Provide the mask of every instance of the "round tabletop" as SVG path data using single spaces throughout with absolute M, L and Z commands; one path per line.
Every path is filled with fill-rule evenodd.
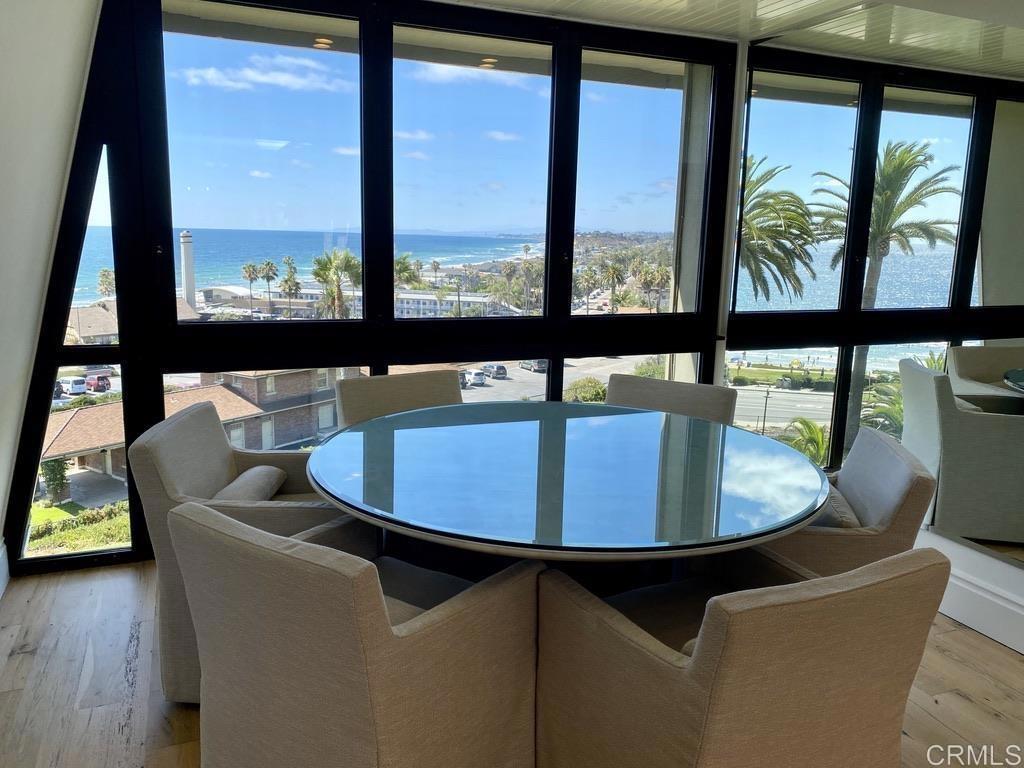
M 1017 368 L 1006 371 L 1004 375 L 1004 382 L 1011 388 L 1020 392 L 1024 392 L 1024 369 Z
M 747 546 L 774 538 L 810 523 L 827 498 L 829 485 L 821 469 L 786 444 L 740 429 L 682 415 L 595 404 L 551 402 L 501 402 L 456 405 L 409 411 L 369 420 L 338 432 L 313 451 L 306 469 L 311 482 L 321 494 L 358 518 L 396 532 L 457 547 L 519 557 L 570 560 L 630 560 L 693 555 Z

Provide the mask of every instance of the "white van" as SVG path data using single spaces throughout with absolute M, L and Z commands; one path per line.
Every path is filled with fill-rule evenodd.
M 72 395 L 86 394 L 86 380 L 82 377 L 63 377 L 58 380 L 65 394 Z

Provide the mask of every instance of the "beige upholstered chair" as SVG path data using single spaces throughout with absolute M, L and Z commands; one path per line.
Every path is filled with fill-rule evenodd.
M 219 768 L 379 768 L 533 768 L 536 643 L 536 580 L 541 564 L 520 563 L 476 584 L 386 558 L 371 561 L 374 540 L 364 525 L 349 518 L 303 535 L 304 542 L 267 534 L 196 504 L 185 504 L 170 512 L 170 528 L 183 570 L 197 630 L 202 667 L 201 746 L 203 765 Z
M 1024 485 L 1020 453 L 1024 440 L 1024 415 L 984 412 L 953 396 L 950 377 L 906 359 L 899 363 L 905 403 L 903 444 L 918 455 L 937 474 L 938 482 L 932 523 L 937 529 L 965 537 L 1024 543 L 1024 514 L 1022 508 Z
M 540 575 L 537 768 L 732 768 L 750 766 L 797 768 L 898 768 L 901 758 L 901 732 L 907 698 L 948 578 L 949 562 L 935 550 L 923 549 L 905 553 L 838 576 L 715 596 L 705 606 L 699 598 L 681 599 L 659 586 L 645 601 L 661 607 L 647 616 L 672 616 L 675 622 L 649 630 L 556 570 Z M 679 639 L 699 625 L 696 641 L 682 645 Z M 631 603 L 644 603 L 645 597 L 629 596 Z
M 950 347 L 947 352 L 947 367 L 952 391 L 958 398 L 963 398 L 987 411 L 1015 413 L 1024 413 L 1024 394 L 1010 388 L 1004 381 L 1004 375 L 1007 370 L 1015 368 L 1024 368 L 1024 346 L 1006 346 L 986 345 Z
M 199 500 L 252 525 L 284 536 L 300 532 L 340 516 L 339 510 L 319 497 L 309 485 L 304 468 L 310 453 L 299 451 L 247 451 L 231 447 L 215 409 L 211 403 L 200 403 L 184 409 L 148 430 L 131 445 L 128 452 L 130 466 L 140 495 L 157 564 L 158 576 L 158 606 L 157 627 L 160 650 L 161 679 L 164 695 L 173 702 L 196 703 L 199 699 L 200 668 L 193 627 L 180 570 L 167 528 L 167 513 L 182 502 Z M 267 501 L 212 500 L 249 468 L 273 466 L 285 472 L 284 484 Z
M 343 428 L 369 419 L 407 410 L 463 403 L 458 371 L 451 369 L 393 375 L 337 379 L 336 386 L 339 427 Z
M 861 428 L 843 466 L 830 480 L 832 485 L 824 519 L 830 510 L 839 507 L 852 518 L 846 527 L 815 522 L 791 534 L 767 543 L 764 547 L 772 550 L 822 576 L 842 573 L 912 548 L 931 502 L 935 487 L 935 479 L 918 459 L 891 437 L 873 429 Z
M 737 394 L 735 390 L 727 387 L 662 380 L 623 374 L 612 374 L 608 381 L 606 404 L 657 410 L 685 415 L 725 424 L 733 424 Z

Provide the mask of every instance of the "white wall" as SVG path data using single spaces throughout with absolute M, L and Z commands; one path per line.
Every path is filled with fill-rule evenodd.
M 57 221 L 65 186 L 98 14 L 99 0 L 3 0 L 0 29 L 0 160 L 0 320 L 0 355 L 6 380 L 0 400 L 0 524 L 5 516 L 11 475 L 51 261 Z M 5 581 L 6 568 L 2 569 L 0 585 Z

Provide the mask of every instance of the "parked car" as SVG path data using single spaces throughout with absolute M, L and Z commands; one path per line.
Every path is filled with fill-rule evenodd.
M 495 379 L 503 379 L 507 378 L 507 370 L 504 365 L 496 363 L 487 363 L 481 366 L 481 369 L 484 374 L 490 378 Z
M 470 385 L 475 386 L 484 386 L 486 383 L 486 377 L 482 370 L 474 369 L 465 372 Z
M 548 368 L 548 361 L 545 359 L 531 359 L 529 360 L 521 360 L 519 363 L 519 367 L 533 372 L 547 372 Z
M 100 393 L 111 390 L 111 383 L 108 375 L 89 375 L 85 377 L 85 384 L 88 391 Z
M 61 386 L 64 393 L 70 395 L 74 395 L 85 394 L 87 391 L 85 378 L 81 377 L 62 377 L 57 381 Z
M 114 372 L 113 368 L 107 365 L 90 364 L 85 366 L 84 373 L 86 377 L 93 375 L 110 377 Z
M 470 385 L 468 377 L 466 371 L 460 369 L 458 372 L 460 388 L 463 389 L 467 389 Z

